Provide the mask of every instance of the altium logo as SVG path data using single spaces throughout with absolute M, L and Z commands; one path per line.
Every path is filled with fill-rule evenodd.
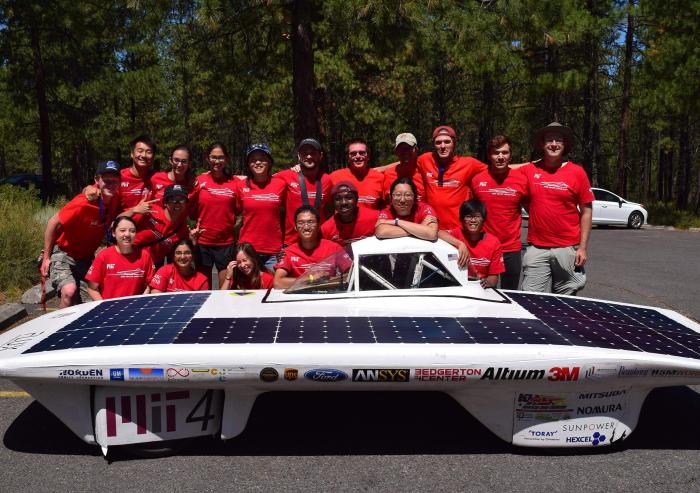
M 548 374 L 546 379 L 550 381 L 574 381 L 579 379 L 580 367 L 553 367 L 547 371 L 540 369 L 511 369 L 507 367 L 503 368 L 488 367 L 480 379 L 497 380 L 541 380 L 545 378 L 545 372 Z

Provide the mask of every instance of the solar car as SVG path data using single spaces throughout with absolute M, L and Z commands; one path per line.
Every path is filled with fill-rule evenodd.
M 230 439 L 243 431 L 255 399 L 264 391 L 437 391 L 448 393 L 500 439 L 524 447 L 603 447 L 624 440 L 634 431 L 645 397 L 655 387 L 700 384 L 700 324 L 670 310 L 574 297 L 483 288 L 457 266 L 457 250 L 441 240 L 431 242 L 410 238 L 383 240 L 368 238 L 351 245 L 352 265 L 332 257 L 318 264 L 286 290 L 188 292 L 137 296 L 87 303 L 47 314 L 0 335 L 0 375 L 29 392 L 84 441 L 100 446 L 106 455 L 111 446 L 168 443 L 204 434 Z

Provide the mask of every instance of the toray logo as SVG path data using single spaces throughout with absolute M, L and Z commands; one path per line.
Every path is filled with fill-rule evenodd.
M 327 369 L 316 369 L 308 370 L 304 375 L 305 378 L 313 381 L 320 382 L 333 382 L 345 380 L 349 377 L 345 372 L 335 369 Z

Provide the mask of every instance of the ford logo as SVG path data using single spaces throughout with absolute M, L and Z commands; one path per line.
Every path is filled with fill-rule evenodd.
M 335 369 L 331 369 L 325 368 L 323 369 L 315 369 L 309 370 L 304 373 L 305 378 L 313 381 L 324 382 L 333 382 L 345 380 L 349 377 L 345 372 Z

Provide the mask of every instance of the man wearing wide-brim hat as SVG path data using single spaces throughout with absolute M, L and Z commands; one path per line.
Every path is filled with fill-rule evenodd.
M 587 260 L 587 248 L 592 222 L 592 204 L 594 197 L 590 189 L 590 183 L 585 171 L 581 166 L 565 159 L 574 142 L 572 129 L 554 121 L 533 134 L 533 148 L 542 153 L 542 159 L 534 163 L 530 163 L 520 169 L 528 180 L 529 204 L 528 247 L 523 259 L 523 290 L 573 295 L 585 286 L 585 275 L 583 267 Z

